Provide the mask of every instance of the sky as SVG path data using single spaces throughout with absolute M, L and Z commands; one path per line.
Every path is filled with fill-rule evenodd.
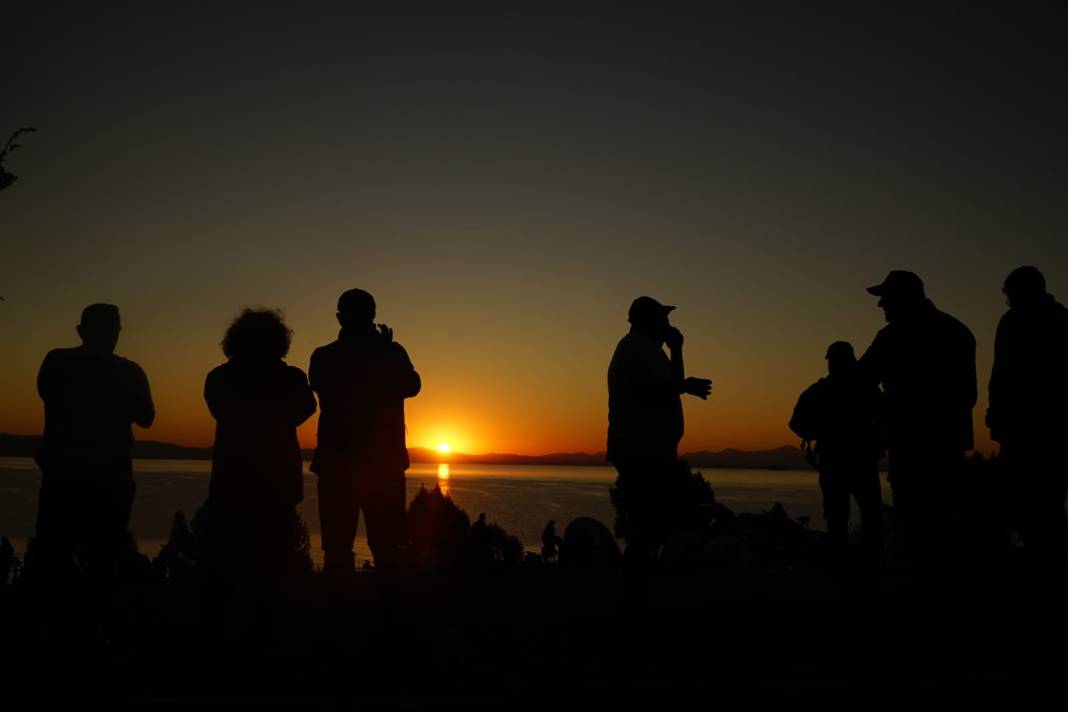
M 218 345 L 230 320 L 246 305 L 282 308 L 295 335 L 288 362 L 306 369 L 312 349 L 336 338 L 335 299 L 351 286 L 369 290 L 423 378 L 423 392 L 407 403 L 408 444 L 473 452 L 603 451 L 607 420 L 607 366 L 633 298 L 645 294 L 678 306 L 672 321 L 684 331 L 687 372 L 714 380 L 709 401 L 686 398 L 683 451 L 768 448 L 797 442 L 785 426 L 798 393 L 824 373 L 826 345 L 844 338 L 862 352 L 885 322 L 866 289 L 893 268 L 916 271 L 936 304 L 968 325 L 977 337 L 980 401 L 975 411 L 979 449 L 991 447 L 982 419 L 1004 276 L 1019 264 L 1039 266 L 1056 296 L 1068 293 L 1068 181 L 1066 12 L 1062 3 L 1013 3 L 992 11 L 967 4 L 795 3 L 746 2 L 697 4 L 388 3 L 389 15 L 357 3 L 41 3 L 5 10 L 7 47 L 0 82 L 0 134 L 35 125 L 6 166 L 20 181 L 0 194 L 0 319 L 4 333 L 0 432 L 40 433 L 44 413 L 33 380 L 48 349 L 76 345 L 78 313 L 93 301 L 119 304 L 124 326 L 117 352 L 140 363 L 149 376 L 159 416 L 139 438 L 209 446 L 215 427 L 201 397 L 205 373 L 224 360 Z M 303 444 L 314 446 L 315 418 L 299 429 Z

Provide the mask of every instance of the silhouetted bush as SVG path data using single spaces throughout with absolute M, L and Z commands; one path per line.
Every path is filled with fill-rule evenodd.
M 559 566 L 563 571 L 613 571 L 619 568 L 622 562 L 622 554 L 616 541 L 606 526 L 591 517 L 579 517 L 568 524 L 565 530 L 563 541 L 559 548 Z
M 486 524 L 484 535 L 479 537 L 469 536 L 468 545 L 468 561 L 473 563 L 473 569 L 482 571 L 504 569 L 516 569 L 523 561 L 525 552 L 521 541 L 498 525 L 494 523 Z
M 433 572 L 453 572 L 458 570 L 463 562 L 471 522 L 466 512 L 458 507 L 448 495 L 444 494 L 436 484 L 431 491 L 422 486 L 410 504 L 407 513 L 407 532 L 417 565 L 421 570 Z
M 306 525 L 295 511 L 284 512 L 268 518 L 258 514 L 237 510 L 229 510 L 209 500 L 195 512 L 190 525 L 191 540 L 181 543 L 182 548 L 188 547 L 186 555 L 197 567 L 275 569 L 287 577 L 308 574 L 314 570 L 310 549 L 310 538 Z M 179 526 L 177 534 L 181 540 L 183 536 Z
M 616 510 L 615 535 L 628 541 L 637 536 L 646 540 L 663 543 L 680 531 L 701 530 L 707 523 L 707 512 L 702 509 L 715 504 L 715 497 L 712 488 L 704 479 L 700 472 L 692 471 L 685 461 L 680 460 L 644 482 L 625 481 L 621 477 L 610 491 L 611 501 Z
M 466 512 L 455 504 L 436 484 L 432 491 L 422 487 L 410 503 L 407 516 L 408 534 L 417 567 L 421 570 L 431 572 L 457 573 L 463 571 L 482 573 L 515 569 L 524 562 L 524 551 L 522 542 L 498 525 L 480 520 L 473 526 Z

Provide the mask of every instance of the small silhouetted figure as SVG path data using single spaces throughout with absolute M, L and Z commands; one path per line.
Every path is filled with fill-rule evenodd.
M 546 563 L 555 562 L 559 554 L 559 546 L 564 540 L 556 534 L 555 520 L 550 520 L 545 527 L 541 535 L 542 547 L 541 552 L 542 558 Z
M 6 536 L 0 539 L 0 586 L 6 585 L 10 578 L 14 568 L 16 559 L 14 548 Z
M 118 308 L 110 304 L 94 304 L 84 308 L 77 330 L 83 342 L 79 347 L 50 350 L 38 373 L 37 386 L 45 408 L 44 434 L 36 460 L 43 473 L 36 526 L 36 561 L 45 572 L 66 569 L 74 554 L 105 576 L 111 576 L 131 549 L 128 530 L 135 489 L 132 474 L 132 423 L 147 429 L 153 423 L 155 412 L 146 375 L 136 363 L 113 354 L 122 328 Z
M 625 553 L 625 579 L 632 594 L 640 596 L 649 569 L 666 535 L 663 512 L 658 511 L 657 504 L 665 499 L 659 492 L 670 473 L 678 467 L 678 445 L 684 430 L 681 394 L 690 394 L 706 400 L 711 391 L 711 380 L 684 376 L 682 333 L 670 324 L 668 315 L 676 307 L 664 305 L 644 295 L 634 300 L 627 315 L 632 328 L 617 345 L 608 370 L 609 410 L 608 418 L 607 459 L 616 467 L 618 474 L 617 489 L 627 494 L 621 502 L 633 526 Z M 662 350 L 666 343 L 670 358 Z
M 248 574 L 254 581 L 261 604 L 270 606 L 292 539 L 297 506 L 303 497 L 303 464 L 296 429 L 316 411 L 316 402 L 303 371 L 283 361 L 289 349 L 292 334 L 279 311 L 245 309 L 230 325 L 221 345 L 228 361 L 212 370 L 206 377 L 203 396 L 216 423 L 212 467 L 207 508 L 211 538 L 206 564 L 215 586 L 226 586 L 239 575 Z M 225 596 L 225 590 L 216 590 L 214 595 Z
M 1068 310 L 1047 293 L 1045 277 L 1035 267 L 1021 267 L 1008 274 L 1003 290 L 1010 308 L 1000 320 L 996 335 L 993 369 L 989 385 L 989 407 L 986 418 L 993 439 L 1001 443 L 1000 461 L 1012 479 L 1017 498 L 1019 525 L 1028 557 L 1037 570 L 1063 575 L 1066 553 L 1065 497 L 1068 492 L 1068 468 L 1065 464 L 1062 440 L 1068 427 Z
M 404 348 L 393 340 L 393 331 L 384 324 L 375 325 L 376 303 L 368 292 L 355 288 L 340 295 L 336 316 L 342 328 L 336 341 L 316 349 L 312 355 L 309 373 L 312 387 L 319 396 L 321 413 L 318 425 L 318 443 L 311 469 L 319 476 L 319 504 L 325 572 L 346 577 L 354 571 L 353 546 L 361 508 L 364 514 L 368 541 L 378 572 L 390 572 L 398 564 L 405 545 L 405 472 L 409 465 L 405 439 L 404 400 L 418 394 L 422 384 Z
M 883 457 L 882 429 L 882 395 L 876 384 L 856 378 L 856 358 L 851 343 L 840 341 L 831 344 L 827 351 L 828 374 L 804 391 L 795 406 L 789 427 L 802 438 L 811 460 L 818 472 L 827 528 L 835 550 L 836 564 L 841 572 L 845 565 L 849 546 L 848 529 L 851 496 L 857 501 L 862 523 L 862 560 L 869 570 L 878 564 L 882 548 L 882 502 L 877 462 Z
M 973 448 L 972 410 L 977 398 L 975 340 L 969 329 L 958 320 L 936 308 L 926 297 L 922 280 L 910 271 L 892 271 L 882 283 L 867 290 L 880 298 L 878 305 L 884 310 L 887 323 L 858 362 L 858 373 L 865 379 L 883 386 L 886 402 L 890 481 L 894 504 L 901 517 L 919 574 L 927 579 L 949 575 L 956 564 L 952 540 L 963 486 L 961 481 L 966 451 Z

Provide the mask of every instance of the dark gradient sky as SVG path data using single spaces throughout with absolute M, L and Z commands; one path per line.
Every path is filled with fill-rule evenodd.
M 290 361 L 304 368 L 313 347 L 334 338 L 333 306 L 339 292 L 354 285 L 369 289 L 425 379 L 425 392 L 409 404 L 410 444 L 518 452 L 602 449 L 606 422 L 605 372 L 632 297 L 646 293 L 678 306 L 690 372 L 715 380 L 710 402 L 688 401 L 685 449 L 775 446 L 795 440 L 784 426 L 799 390 L 822 374 L 824 346 L 839 338 L 866 349 L 883 318 L 865 289 L 894 267 L 918 271 L 936 303 L 971 326 L 979 342 L 980 387 L 985 392 L 1004 275 L 1020 263 L 1040 266 L 1055 293 L 1068 291 L 1065 4 L 1008 3 L 998 12 L 960 6 L 892 11 L 875 3 L 719 3 L 695 15 L 690 4 L 626 10 L 614 3 L 554 14 L 542 3 L 438 7 L 391 3 L 394 15 L 372 15 L 359 4 L 204 3 L 72 4 L 37 3 L 5 13 L 8 46 L 0 82 L 1 132 L 32 123 L 40 129 L 7 164 L 21 181 L 0 195 L 0 321 L 5 331 L 0 432 L 35 432 L 43 414 L 32 381 L 46 349 L 77 342 L 73 327 L 85 303 L 119 303 L 126 327 L 118 351 L 140 362 L 149 374 L 161 413 L 148 438 L 208 444 L 213 425 L 200 397 L 204 374 L 223 358 L 217 346 L 229 319 L 245 304 L 282 307 L 296 333 Z M 301 436 L 313 443 L 314 422 Z

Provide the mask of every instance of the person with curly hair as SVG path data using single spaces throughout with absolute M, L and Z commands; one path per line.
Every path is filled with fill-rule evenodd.
M 216 426 L 209 496 L 204 511 L 211 550 L 203 552 L 209 569 L 226 578 L 235 573 L 249 573 L 268 592 L 278 583 L 298 521 L 295 509 L 303 498 L 303 464 L 296 429 L 316 411 L 316 402 L 304 371 L 285 362 L 292 336 L 280 311 L 245 309 L 231 324 L 221 344 L 228 361 L 212 370 L 206 378 L 204 396 Z

